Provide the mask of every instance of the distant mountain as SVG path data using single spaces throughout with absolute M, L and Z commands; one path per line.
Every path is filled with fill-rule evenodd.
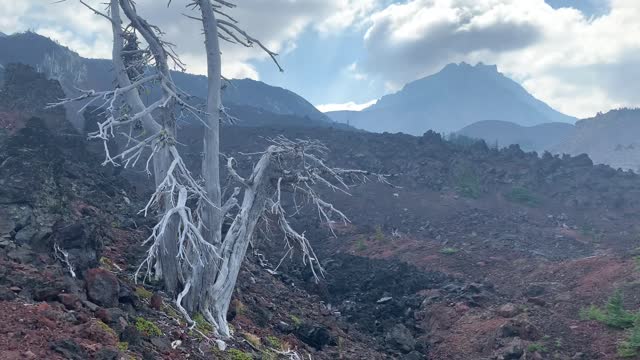
M 600 113 L 595 117 L 578 121 L 575 131 L 564 141 L 552 149 L 557 152 L 575 155 L 585 153 L 596 163 L 607 164 L 615 168 L 630 169 L 636 171 L 640 170 L 640 133 L 640 109 L 621 109 L 610 111 L 604 114 Z
M 5 33 L 0 32 L 0 38 L 2 37 L 6 37 L 9 35 L 3 34 Z
M 103 90 L 113 87 L 112 65 L 110 60 L 83 58 L 73 51 L 45 37 L 32 32 L 27 32 L 0 37 L 0 69 L 5 65 L 11 63 L 21 63 L 33 66 L 39 71 L 45 73 L 48 77 L 59 81 L 67 95 L 75 94 L 77 88 Z M 268 85 L 264 83 L 248 79 L 242 80 L 231 80 L 223 92 L 223 102 L 227 106 L 235 105 L 244 106 L 249 106 L 279 115 L 298 117 L 300 121 L 311 119 L 317 124 L 325 123 L 330 126 L 332 121 L 302 97 L 288 90 Z M 196 97 L 202 99 L 206 98 L 207 81 L 205 76 L 174 72 L 174 79 L 179 87 Z M 157 96 L 152 93 L 149 97 Z M 81 121 L 76 119 L 76 124 Z
M 551 150 L 567 139 L 575 130 L 575 125 L 564 123 L 548 123 L 531 126 L 522 126 L 508 121 L 492 120 L 486 120 L 474 123 L 461 129 L 457 134 L 473 138 L 484 140 L 487 144 L 492 145 L 496 144 L 501 147 L 513 144 L 518 144 L 523 150 L 530 151 L 534 151 Z
M 359 112 L 350 112 L 326 113 L 336 121 L 348 121 L 354 127 L 377 132 L 402 132 L 410 134 L 419 135 L 430 129 L 439 132 L 453 132 L 480 120 L 496 120 L 509 121 L 522 126 L 529 126 L 552 122 L 573 123 L 576 119 L 556 111 L 531 95 L 519 84 L 498 72 L 497 67 L 480 63 L 474 66 L 465 63 L 448 65 L 438 73 L 409 83 L 396 93 L 382 97 L 377 103 Z

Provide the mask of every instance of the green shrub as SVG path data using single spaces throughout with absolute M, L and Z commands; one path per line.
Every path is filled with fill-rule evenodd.
M 580 315 L 583 320 L 592 320 L 597 321 L 611 327 L 621 329 L 626 329 L 632 327 L 638 315 L 628 311 L 623 308 L 623 298 L 620 292 L 616 292 L 608 301 L 604 309 L 591 305 L 590 307 L 581 310 Z
M 195 328 L 204 334 L 208 334 L 213 331 L 213 327 L 206 320 L 203 316 L 203 315 L 199 313 L 195 315 L 194 315 L 192 319 L 195 323 L 196 324 Z
M 142 299 L 150 299 L 153 295 L 153 293 L 143 287 L 139 286 L 141 287 L 136 287 L 135 292 L 138 297 Z
M 621 292 L 616 292 L 609 300 L 606 305 L 607 318 L 605 322 L 608 326 L 624 329 L 634 326 L 637 315 L 632 313 L 628 311 L 623 308 L 623 298 Z
M 363 239 L 358 239 L 356 243 L 356 249 L 359 251 L 363 251 L 367 249 L 367 245 L 365 243 Z
M 509 192 L 505 194 L 506 199 L 510 201 L 526 205 L 531 206 L 538 204 L 538 200 L 532 192 L 526 188 L 522 187 L 513 187 Z
M 231 349 L 228 351 L 230 355 L 232 360 L 253 360 L 253 356 L 252 355 L 237 349 Z
M 531 353 L 537 352 L 542 353 L 548 352 L 545 346 L 539 343 L 532 343 L 527 347 L 527 351 Z
M 385 240 L 385 236 L 381 226 L 379 225 L 377 225 L 375 229 L 375 233 L 374 238 L 377 242 L 382 242 Z
M 482 192 L 481 187 L 480 180 L 474 173 L 469 171 L 466 171 L 457 177 L 456 182 L 456 186 L 459 194 L 465 197 L 474 199 L 480 197 Z
M 301 326 L 302 322 L 300 318 L 294 315 L 290 315 L 290 319 L 292 320 L 294 326 L 297 328 Z
M 618 356 L 625 358 L 636 357 L 640 350 L 640 314 L 631 312 L 623 308 L 623 298 L 621 292 L 616 292 L 608 301 L 604 309 L 599 308 L 593 305 L 588 308 L 581 311 L 581 318 L 600 322 L 610 327 L 620 329 L 629 329 L 629 333 L 627 339 L 619 343 L 617 348 Z
M 450 247 L 446 247 L 438 251 L 442 254 L 447 255 L 453 255 L 459 252 L 459 249 L 454 248 Z
M 102 321 L 101 320 L 97 320 L 97 325 L 101 327 L 103 330 L 111 335 L 116 338 L 118 337 L 115 331 L 108 325 Z
M 276 349 L 282 349 L 282 342 L 276 337 L 271 335 L 266 337 L 266 341 L 269 346 Z
M 557 349 L 561 349 L 563 347 L 563 343 L 561 338 L 557 338 L 555 341 L 555 348 Z
M 617 351 L 619 356 L 624 358 L 635 357 L 637 356 L 640 349 L 640 325 L 637 321 L 634 327 L 630 331 L 630 333 L 627 339 L 619 344 Z
M 137 316 L 135 325 L 138 331 L 143 334 L 147 336 L 160 336 L 162 335 L 162 331 L 154 324 L 148 320 L 147 320 L 142 317 L 138 317 Z

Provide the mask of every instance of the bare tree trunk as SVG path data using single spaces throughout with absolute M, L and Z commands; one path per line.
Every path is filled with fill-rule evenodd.
M 216 19 L 214 15 L 212 6 L 209 0 L 200 0 L 200 6 L 202 10 L 206 52 L 207 52 L 208 88 L 206 126 L 204 136 L 204 150 L 202 165 L 202 175 L 205 182 L 205 189 L 212 204 L 205 204 L 203 210 L 204 223 L 208 225 L 203 234 L 204 238 L 215 246 L 221 243 L 221 230 L 223 219 L 221 211 L 220 155 L 220 147 L 219 134 L 221 101 L 220 97 L 221 81 L 221 61 Z
M 172 217 L 166 231 L 160 240 L 157 263 L 155 265 L 155 274 L 156 278 L 163 278 L 166 293 L 173 296 L 179 291 L 179 269 L 178 260 L 175 255 L 178 253 L 178 245 L 175 239 L 178 233 L 178 221 L 177 217 Z M 157 187 L 162 182 L 172 161 L 168 147 L 159 150 L 155 156 L 153 161 L 155 182 Z M 160 213 L 164 213 L 167 209 L 171 208 L 171 201 L 168 193 L 162 201 Z

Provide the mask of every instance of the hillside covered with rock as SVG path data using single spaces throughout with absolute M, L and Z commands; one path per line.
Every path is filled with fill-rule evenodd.
M 223 130 L 223 152 L 236 156 L 244 173 L 257 158 L 249 153 L 262 150 L 271 136 L 321 139 L 330 150 L 329 161 L 335 166 L 366 169 L 387 174 L 391 185 L 370 182 L 351 189 L 351 195 L 327 193 L 328 198 L 350 218 L 351 223 L 335 225 L 335 237 L 309 208 L 293 217 L 295 227 L 307 230 L 327 273 L 317 284 L 308 268 L 294 255 L 285 259 L 278 233 L 259 232 L 243 267 L 229 315 L 235 335 L 222 352 L 211 335 L 211 327 L 201 320 L 190 329 L 154 279 L 132 278 L 147 249 L 142 245 L 156 219 L 138 214 L 149 196 L 151 180 L 139 169 L 116 170 L 102 166 L 101 149 L 68 125 L 64 111 L 43 108 L 60 94 L 60 86 L 27 67 L 15 67 L 5 79 L 2 94 L 21 94 L 12 98 L 3 95 L 0 109 L 0 357 L 4 359 L 289 359 L 290 349 L 305 358 L 336 359 L 616 359 L 628 332 L 593 319 L 584 309 L 601 309 L 618 290 L 629 313 L 640 307 L 637 289 L 640 273 L 636 270 L 637 218 L 640 208 L 640 179 L 636 174 L 594 164 L 588 157 L 527 153 L 516 146 L 496 150 L 483 143 L 451 143 L 432 131 L 420 136 L 366 133 L 340 129 L 274 125 L 259 127 L 226 126 Z M 198 126 L 184 126 L 180 138 L 191 161 L 199 158 Z

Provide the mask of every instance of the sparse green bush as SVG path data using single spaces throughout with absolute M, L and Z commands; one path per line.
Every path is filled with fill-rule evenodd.
M 374 238 L 377 242 L 382 242 L 385 240 L 385 236 L 381 226 L 379 225 L 377 225 L 375 229 L 375 233 Z
M 297 328 L 301 326 L 302 322 L 300 318 L 294 315 L 290 315 L 290 319 L 292 320 L 294 326 Z
M 108 325 L 102 321 L 101 320 L 97 320 L 96 324 L 106 332 L 116 338 L 118 337 L 115 331 Z
M 153 293 L 143 287 L 139 286 L 140 287 L 136 287 L 135 292 L 138 297 L 142 299 L 150 299 L 153 295 Z
M 611 327 L 621 329 L 627 329 L 633 326 L 638 315 L 628 311 L 623 308 L 623 300 L 621 292 L 616 292 L 608 301 L 604 309 L 592 305 L 585 309 L 581 310 L 580 315 L 583 320 L 594 320 L 605 324 Z
M 356 250 L 361 251 L 363 251 L 367 249 L 367 246 L 363 239 L 358 239 L 356 243 Z
M 196 324 L 195 328 L 204 334 L 208 334 L 213 331 L 213 327 L 206 321 L 202 314 L 199 313 L 192 317 L 193 320 Z
M 557 349 L 561 349 L 563 347 L 563 343 L 561 338 L 557 338 L 555 341 L 555 348 Z
M 636 357 L 640 350 L 640 313 L 631 312 L 623 308 L 623 298 L 621 292 L 616 292 L 608 301 L 604 309 L 599 308 L 593 305 L 588 308 L 581 311 L 581 318 L 600 322 L 610 327 L 620 329 L 628 329 L 629 333 L 627 339 L 619 343 L 617 348 L 618 356 L 625 358 Z
M 278 359 L 278 355 L 272 351 L 268 350 L 266 350 L 261 352 L 261 360 L 276 360 Z
M 147 336 L 160 336 L 162 335 L 162 331 L 154 324 L 148 320 L 147 320 L 142 317 L 138 317 L 137 316 L 135 325 L 138 331 L 143 334 Z
M 450 247 L 446 247 L 438 251 L 442 254 L 447 255 L 453 255 L 459 252 L 459 249 L 454 248 Z
M 623 298 L 621 292 L 615 292 L 613 296 L 609 300 L 606 305 L 607 318 L 605 323 L 609 326 L 624 329 L 629 328 L 633 326 L 638 316 L 635 314 L 628 311 L 623 308 Z
M 231 349 L 228 351 L 231 357 L 231 360 L 253 360 L 253 356 L 252 355 L 237 349 Z
M 532 206 L 537 205 L 539 201 L 533 193 L 528 189 L 523 187 L 515 186 L 510 191 L 505 194 L 506 199 L 513 202 L 523 204 L 528 206 Z
M 635 357 L 637 356 L 640 349 L 640 325 L 637 321 L 631 330 L 629 335 L 627 339 L 619 344 L 617 351 L 619 356 L 624 358 Z
M 266 339 L 267 344 L 271 347 L 277 349 L 282 349 L 282 342 L 277 337 L 273 336 L 267 336 Z
M 538 343 L 533 343 L 528 345 L 527 350 L 528 352 L 532 353 L 536 352 L 541 353 L 546 353 L 547 351 L 546 347 L 542 344 Z
M 465 197 L 474 199 L 479 198 L 482 192 L 481 187 L 480 180 L 473 172 L 467 171 L 457 177 L 456 182 L 456 186 L 460 195 Z

